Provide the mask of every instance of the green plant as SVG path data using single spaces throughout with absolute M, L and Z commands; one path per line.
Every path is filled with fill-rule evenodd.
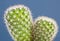
M 34 27 L 33 38 L 34 36 L 34 41 L 53 41 L 54 37 L 55 38 L 57 31 L 57 25 L 55 21 L 54 20 L 54 19 L 49 18 L 45 16 L 41 16 L 43 17 L 38 17 L 35 21 Z
M 28 8 L 23 5 L 16 5 L 18 6 L 14 6 L 7 9 L 4 16 L 5 22 L 7 27 L 10 34 L 14 40 L 15 41 L 31 41 L 32 37 L 31 36 L 31 31 L 32 25 L 31 18 L 30 14 L 32 13 L 28 10 L 30 9 Z
M 57 33 L 58 29 L 58 28 L 57 24 L 55 20 L 45 16 L 38 17 L 35 21 L 36 22 L 33 22 L 30 10 L 29 9 L 29 8 L 23 5 L 18 5 L 10 7 L 5 11 L 4 17 L 5 23 L 7 27 L 9 33 L 13 39 L 15 41 L 53 41 L 53 40 L 55 37 Z

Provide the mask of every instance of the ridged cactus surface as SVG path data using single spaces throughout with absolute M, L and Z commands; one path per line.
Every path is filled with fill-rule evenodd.
M 14 41 L 31 41 L 31 27 L 32 27 L 32 22 L 31 22 L 31 18 L 30 15 L 31 14 L 28 8 L 21 5 L 20 7 L 18 7 L 16 8 L 16 7 L 13 7 L 13 8 L 11 7 L 8 9 L 7 14 L 5 15 L 5 18 L 6 20 L 5 21 L 6 21 L 6 23 L 8 23 L 8 24 L 6 24 L 8 26 L 8 29 L 11 35 L 13 36 L 14 39 Z M 12 8 L 11 10 L 10 8 Z M 22 7 L 21 6 L 22 6 Z
M 56 33 L 56 29 L 57 31 L 56 27 L 58 26 L 55 25 L 57 23 L 53 22 L 53 20 L 47 17 L 41 17 L 39 18 L 35 21 L 34 28 L 33 37 L 34 35 L 34 41 L 52 41 L 55 36 L 54 36 Z M 54 24 L 54 23 L 55 23 L 55 24 Z

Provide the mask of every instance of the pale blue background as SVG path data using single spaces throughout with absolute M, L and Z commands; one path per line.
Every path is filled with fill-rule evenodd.
M 10 6 L 12 6 L 18 4 L 23 4 L 29 7 L 32 13 L 32 15 L 34 19 L 39 16 L 43 16 L 42 15 L 50 17 L 55 19 L 57 22 L 59 26 L 59 31 L 55 39 L 53 40 L 56 41 L 60 41 L 60 1 L 56 0 L 0 0 L 0 41 L 13 41 L 10 36 L 8 32 L 4 23 L 3 17 L 4 13 L 5 10 Z

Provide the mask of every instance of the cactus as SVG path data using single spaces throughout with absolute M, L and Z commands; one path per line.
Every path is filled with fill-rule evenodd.
M 58 28 L 56 21 L 55 20 L 45 16 L 39 17 L 34 21 L 36 22 L 33 22 L 30 10 L 29 8 L 23 5 L 18 5 L 10 7 L 5 11 L 4 17 L 5 23 L 7 27 L 9 33 L 13 39 L 15 41 L 53 41 L 57 33 L 58 29 L 57 26 Z
M 27 7 L 23 5 L 16 5 L 18 6 L 14 6 L 10 7 L 5 11 L 4 18 L 7 28 L 10 34 L 14 40 L 15 41 L 31 41 L 32 39 L 31 33 L 32 29 L 31 31 L 32 26 L 32 22 L 31 19 L 32 19 L 30 15 L 31 13 L 28 7 Z
M 57 33 L 57 26 L 56 22 L 52 19 L 44 16 L 40 17 L 39 17 L 35 20 L 34 27 L 33 37 L 34 41 L 53 41 L 53 40 Z

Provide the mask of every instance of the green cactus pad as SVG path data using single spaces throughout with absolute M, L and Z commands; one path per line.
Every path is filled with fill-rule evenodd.
M 31 31 L 32 25 L 30 13 L 31 15 L 31 13 L 28 8 L 21 5 L 22 7 L 17 6 L 17 8 L 13 6 L 14 7 L 10 7 L 13 8 L 9 10 L 8 8 L 8 10 L 4 17 L 5 17 L 6 25 L 9 27 L 7 27 L 9 32 L 14 39 L 14 41 L 31 41 L 32 40 L 31 33 L 32 29 Z
M 55 34 L 57 33 L 55 31 L 56 31 L 55 25 L 53 24 L 53 22 L 51 22 L 52 20 L 50 19 L 49 21 L 49 18 L 47 19 L 47 17 L 43 17 L 43 18 L 38 18 L 38 20 L 35 22 L 35 25 L 34 25 L 34 32 L 33 32 L 33 35 L 34 35 L 34 41 L 52 41 L 53 39 L 52 37 L 54 37 Z M 44 18 L 46 18 L 45 20 Z M 51 20 L 51 21 L 50 21 Z

